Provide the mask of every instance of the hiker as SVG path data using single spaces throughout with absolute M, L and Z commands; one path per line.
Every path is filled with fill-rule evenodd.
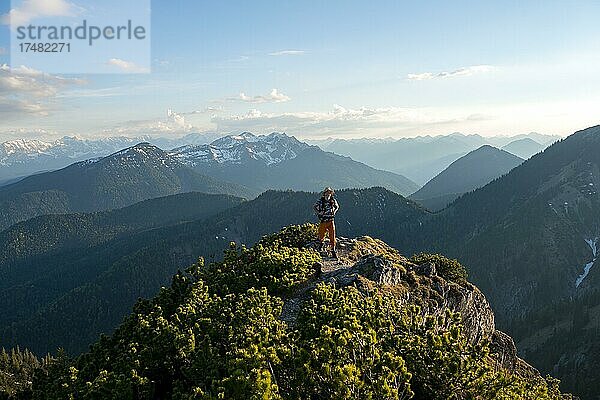
M 337 201 L 334 197 L 334 190 L 327 186 L 324 190 L 320 199 L 314 204 L 314 209 L 320 221 L 318 229 L 318 240 L 320 244 L 320 250 L 322 250 L 324 246 L 324 242 L 325 234 L 328 232 L 333 259 L 337 259 L 336 248 L 335 228 L 334 217 L 339 208 L 339 205 Z

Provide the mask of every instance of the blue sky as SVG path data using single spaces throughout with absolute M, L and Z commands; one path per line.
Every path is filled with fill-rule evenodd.
M 190 131 L 283 131 L 303 137 L 395 137 L 450 133 L 456 131 L 486 135 L 522 133 L 532 131 L 564 135 L 599 122 L 596 111 L 600 102 L 600 25 L 596 22 L 600 11 L 599 1 L 492 1 L 416 2 L 394 1 L 152 1 L 152 73 L 146 74 L 69 75 L 57 85 L 54 74 L 35 76 L 18 66 L 0 71 L 0 128 L 4 138 L 21 135 L 74 135 L 89 136 L 127 134 L 180 135 Z M 9 63 L 9 27 L 0 26 L 0 65 Z M 89 5 L 82 0 L 43 0 L 82 11 Z M 42 92 L 9 84 L 22 78 L 32 85 L 45 85 Z M 12 7 L 17 9 L 24 2 L 36 3 L 42 0 L 14 0 Z M 8 13 L 10 6 L 4 1 L 0 14 Z

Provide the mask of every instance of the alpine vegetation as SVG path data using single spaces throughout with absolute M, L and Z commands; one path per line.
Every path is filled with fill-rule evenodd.
M 62 353 L 38 366 L 34 362 L 33 373 L 23 378 L 19 399 L 69 398 L 126 399 L 491 399 L 567 399 L 571 396 L 559 393 L 557 380 L 541 377 L 537 371 L 515 355 L 515 348 L 511 338 L 495 329 L 493 314 L 483 294 L 465 279 L 464 266 L 439 255 L 421 255 L 409 260 L 383 242 L 369 237 L 339 238 L 339 261 L 325 261 L 315 249 L 316 226 L 312 225 L 289 226 L 278 233 L 266 236 L 250 248 L 231 244 L 222 261 L 206 264 L 202 260 L 174 276 L 170 287 L 163 287 L 155 298 L 140 301 L 111 336 L 102 336 L 85 354 L 73 359 Z

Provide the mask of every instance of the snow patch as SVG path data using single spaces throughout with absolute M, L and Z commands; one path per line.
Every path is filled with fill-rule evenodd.
M 87 165 L 96 163 L 102 159 L 102 157 L 96 157 L 98 158 L 94 158 L 86 160 L 80 162 L 80 165 Z
M 587 276 L 588 275 L 590 270 L 594 263 L 594 261 L 591 261 L 584 266 L 584 270 L 582 274 L 577 278 L 575 284 L 576 288 L 580 287 L 579 286 Z
M 282 133 L 275 132 L 268 135 L 256 136 L 246 132 L 239 135 L 228 136 L 218 139 L 207 145 L 195 145 L 183 146 L 172 150 L 169 154 L 177 158 L 182 162 L 190 166 L 196 166 L 203 163 L 234 164 L 243 164 L 251 160 L 259 161 L 267 165 L 271 165 L 295 158 L 302 150 L 306 149 L 308 145 Z
M 591 250 L 592 250 L 594 259 L 596 258 L 597 254 L 597 245 L 598 237 L 597 237 L 593 239 L 585 239 L 586 243 L 590 246 Z
M 590 238 L 586 238 L 585 241 L 589 246 L 592 252 L 593 260 L 587 263 L 584 267 L 582 274 L 578 276 L 575 282 L 575 287 L 578 288 L 579 286 L 588 275 L 597 258 L 597 243 L 599 238 L 597 237 L 592 239 Z

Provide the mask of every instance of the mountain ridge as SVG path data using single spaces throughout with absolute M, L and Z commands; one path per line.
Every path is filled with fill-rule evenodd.
M 191 166 L 195 166 L 199 163 L 229 163 L 240 164 L 244 161 L 252 160 L 261 161 L 268 165 L 275 164 L 296 157 L 297 153 L 305 149 L 309 146 L 292 136 L 276 132 L 263 136 L 256 136 L 248 132 L 244 132 L 239 135 L 230 135 L 217 139 L 209 144 L 201 145 L 187 145 L 173 149 L 169 153 Z
M 340 188 L 383 186 L 398 193 L 407 195 L 417 190 L 419 186 L 405 177 L 388 171 L 376 169 L 347 157 L 324 151 L 316 146 L 311 146 L 285 134 L 275 132 L 268 135 L 256 136 L 247 132 L 240 135 L 231 135 L 216 140 L 209 145 L 197 146 L 186 146 L 172 150 L 169 154 L 189 166 L 218 179 L 241 184 L 248 182 L 261 190 L 282 189 L 317 191 L 326 186 L 334 186 Z
M 524 160 L 506 151 L 498 149 L 489 145 L 483 145 L 455 161 L 416 192 L 411 194 L 410 198 L 422 204 L 433 211 L 438 211 L 443 208 L 464 193 L 474 190 L 509 172 L 513 168 L 521 164 Z
M 511 142 L 502 147 L 502 149 L 522 158 L 525 159 L 529 158 L 534 155 L 543 150 L 545 146 L 528 137 L 519 139 L 518 139 Z
M 373 139 L 338 139 L 330 141 L 312 141 L 312 143 L 319 145 L 325 150 L 348 156 L 372 166 L 401 174 L 421 185 L 425 184 L 444 169 L 451 163 L 469 152 L 487 144 L 497 147 L 501 147 L 515 140 L 529 137 L 541 143 L 546 147 L 562 137 L 554 135 L 544 135 L 533 133 L 510 136 L 494 136 L 486 137 L 476 134 L 467 135 L 460 133 L 433 136 L 429 135 L 394 140 L 386 139 L 377 140 Z

